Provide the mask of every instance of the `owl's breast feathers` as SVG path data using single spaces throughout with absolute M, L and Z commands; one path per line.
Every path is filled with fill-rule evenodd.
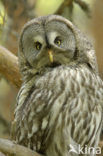
M 41 152 L 49 154 L 49 156 L 56 156 L 56 151 L 60 155 L 67 153 L 70 144 L 81 144 L 81 146 L 87 145 L 92 147 L 97 146 L 99 140 L 100 130 L 101 130 L 102 116 L 103 94 L 103 86 L 102 82 L 98 76 L 93 73 L 85 66 L 76 68 L 64 67 L 60 67 L 56 68 L 42 76 L 34 81 L 33 79 L 29 82 L 21 87 L 20 91 L 18 95 L 18 103 L 17 107 L 15 111 L 16 135 L 16 141 L 19 143 Z

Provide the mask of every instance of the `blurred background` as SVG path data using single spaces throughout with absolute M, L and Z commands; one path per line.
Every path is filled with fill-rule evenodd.
M 87 34 L 90 35 L 90 29 L 88 29 L 88 26 L 89 28 L 92 17 L 92 8 L 94 4 L 94 0 L 0 0 L 0 45 L 4 46 L 5 47 L 9 50 L 15 55 L 17 55 L 18 47 L 18 40 L 22 26 L 29 20 L 36 17 L 44 15 L 53 14 L 57 14 L 61 15 L 65 17 L 71 21 Z M 0 137 L 7 138 L 11 137 L 10 136 L 10 126 L 11 122 L 13 119 L 13 112 L 15 107 L 16 101 L 16 96 L 19 89 L 14 86 L 9 82 L 8 82 L 6 78 L 0 73 Z

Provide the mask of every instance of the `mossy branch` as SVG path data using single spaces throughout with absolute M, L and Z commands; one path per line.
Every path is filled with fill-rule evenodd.
M 6 79 L 17 87 L 19 88 L 21 85 L 21 78 L 18 65 L 18 60 L 17 56 L 16 56 L 8 50 L 2 46 L 0 46 L 0 72 Z
M 15 156 L 13 155 L 18 156 L 44 156 L 42 155 L 37 153 L 37 152 L 30 150 L 30 149 L 20 145 L 16 144 L 12 141 L 5 139 L 0 139 L 0 151 L 5 154 L 9 156 Z

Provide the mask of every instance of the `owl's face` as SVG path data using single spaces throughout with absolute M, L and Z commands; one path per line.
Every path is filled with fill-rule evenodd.
M 86 64 L 90 67 L 94 66 L 95 60 L 88 55 L 92 54 L 89 52 L 91 49 L 91 45 L 80 32 L 71 22 L 60 16 L 54 15 L 48 15 L 50 16 L 45 16 L 34 19 L 27 23 L 24 27 L 21 34 L 19 44 L 19 61 L 21 66 L 20 67 L 22 73 L 27 76 L 27 73 L 33 73 L 31 74 L 37 73 L 43 71 L 52 70 L 52 69 L 62 65 L 66 66 L 77 65 L 81 63 L 85 63 Z M 95 55 L 94 51 L 92 55 Z
M 53 68 L 62 65 L 68 65 L 74 59 L 76 48 L 76 44 L 75 37 L 71 29 L 63 22 L 54 18 L 50 18 L 50 16 L 46 16 L 48 17 L 44 17 L 36 19 L 33 23 L 27 25 L 22 33 L 21 37 L 20 44 L 22 48 L 22 52 L 24 55 L 27 61 L 30 65 L 30 66 L 39 70 L 39 69 L 44 68 Z M 53 16 L 52 14 L 51 17 Z

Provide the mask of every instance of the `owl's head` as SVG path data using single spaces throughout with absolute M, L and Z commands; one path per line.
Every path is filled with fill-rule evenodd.
M 80 32 L 71 22 L 64 18 L 60 16 L 54 15 L 48 15 L 50 16 L 45 16 L 34 19 L 30 21 L 26 24 L 25 25 L 23 29 L 20 37 L 19 48 L 19 59 L 21 71 L 24 75 L 31 74 L 35 74 L 42 73 L 48 70 L 53 70 L 53 68 L 57 68 L 57 67 L 62 65 L 66 66 L 73 65 L 77 65 L 81 63 L 86 63 L 91 67 L 92 67 L 89 56 L 89 51 L 91 50 L 91 46 L 90 44 Z

